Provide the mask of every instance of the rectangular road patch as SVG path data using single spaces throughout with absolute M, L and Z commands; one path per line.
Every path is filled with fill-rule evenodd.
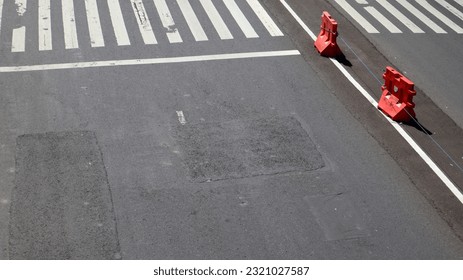
M 120 258 L 119 248 L 114 211 L 104 165 L 95 134 L 87 131 L 71 132 L 35 134 L 24 135 L 17 138 L 16 161 L 16 176 L 11 208 L 10 225 L 10 259 L 109 259 Z

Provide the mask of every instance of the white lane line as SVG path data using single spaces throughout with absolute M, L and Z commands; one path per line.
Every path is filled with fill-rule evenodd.
M 410 145 L 448 188 L 463 205 L 463 194 L 444 173 L 423 150 L 408 134 L 399 124 L 393 121 L 388 117 L 380 111 L 383 116 Z M 352 76 L 338 61 L 334 59 L 330 59 L 332 62 L 357 89 L 376 109 L 378 105 L 377 101 L 352 77 Z M 309 30 L 308 34 L 315 41 L 317 37 L 315 35 L 308 27 L 296 14 L 292 9 L 286 2 L 285 0 L 279 0 L 293 16 L 296 15 L 295 19 L 301 25 L 304 30 Z
M 392 33 L 402 33 L 402 31 L 375 8 L 371 6 L 364 7 L 364 9 L 368 12 L 377 20 L 387 29 Z
M 436 0 L 436 2 L 437 2 L 442 6 L 452 13 L 460 19 L 463 20 L 463 13 L 453 6 L 444 0 Z M 462 3 L 463 5 L 463 0 Z
M 178 118 L 179 121 L 181 125 L 185 125 L 186 123 L 186 121 L 183 111 L 176 111 Z
M 149 19 L 144 6 L 142 0 L 131 0 L 131 5 L 133 9 L 139 28 L 141 34 L 143 39 L 144 43 L 148 45 L 153 44 L 157 44 L 157 40 L 156 39 Z
M 78 42 L 77 34 L 73 0 L 62 0 L 63 27 L 64 31 L 65 47 L 67 49 L 74 49 L 79 47 Z
M 222 18 L 214 5 L 211 0 L 200 0 L 200 2 L 207 14 L 217 32 L 222 40 L 233 39 L 233 37 L 231 33 Z
M 416 8 L 410 4 L 407 0 L 397 0 L 397 2 L 401 5 L 430 28 L 435 32 L 441 34 L 448 33 L 444 30 L 428 17 L 421 12 Z
M 235 0 L 224 0 L 224 3 L 241 29 L 247 38 L 257 38 L 259 37 L 250 23 L 239 7 L 236 3 Z
M 386 0 L 377 0 L 377 2 L 387 10 L 390 14 L 394 16 L 400 21 L 408 28 L 414 33 L 425 33 L 424 31 L 415 24 L 406 16 L 392 5 Z
M 25 39 L 26 27 L 24 26 L 21 27 L 13 29 L 12 38 L 12 44 L 11 51 L 14 52 L 24 52 L 25 50 Z
M 126 46 L 131 44 L 130 41 L 125 24 L 120 5 L 119 0 L 107 0 L 107 2 L 113 27 L 117 43 L 120 46 Z
M 37 65 L 0 67 L 0 73 L 25 72 L 33 71 L 56 70 L 103 67 L 118 66 L 152 65 L 157 64 L 183 63 L 190 62 L 202 62 L 209 61 L 230 60 L 256 58 L 280 57 L 291 56 L 299 56 L 300 52 L 297 50 L 285 50 L 281 51 L 253 52 L 208 55 L 196 56 L 175 57 L 161 58 L 142 59 L 120 60 L 102 61 L 84 62 L 70 63 Z
M 89 33 L 92 47 L 104 47 L 105 44 L 99 16 L 98 7 L 96 0 L 85 0 L 85 4 L 88 24 L 89 28 Z
M 456 2 L 463 7 L 463 0 L 453 0 Z
M 275 37 L 276 36 L 284 36 L 283 32 L 281 31 L 269 15 L 264 8 L 259 2 L 258 0 L 247 0 L 248 4 L 252 9 L 262 23 L 268 31 L 269 32 L 271 36 Z
M 42 51 L 52 50 L 52 44 L 51 21 L 51 11 L 50 0 L 39 0 L 38 7 L 39 18 L 38 19 L 38 30 L 39 50 Z
M 369 33 L 379 33 L 379 31 L 369 22 L 349 4 L 344 0 L 335 0 L 336 3 L 340 6 L 356 20 L 359 24 L 361 26 Z
M 169 41 L 171 43 L 179 43 L 183 42 L 183 41 L 176 27 L 170 11 L 165 0 L 154 0 L 154 3 L 159 15 L 164 28 L 166 29 L 166 33 Z
M 0 0 L 0 32 L 1 32 L 2 16 L 3 12 L 3 8 L 4 0 Z
M 459 34 L 463 34 L 463 29 L 435 8 L 429 4 L 426 0 L 416 0 L 416 2 L 431 13 L 437 18 L 457 33 Z
M 208 39 L 194 11 L 189 2 L 189 0 L 177 0 L 177 2 L 182 13 L 196 41 L 207 41 Z

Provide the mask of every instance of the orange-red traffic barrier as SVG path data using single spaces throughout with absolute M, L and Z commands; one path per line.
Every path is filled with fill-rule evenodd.
M 335 57 L 341 54 L 341 50 L 337 44 L 336 39 L 338 34 L 337 31 L 337 23 L 331 16 L 328 12 L 324 11 L 321 17 L 322 18 L 321 29 L 319 34 L 314 44 L 317 50 L 322 56 L 331 57 Z
M 412 100 L 416 93 L 414 89 L 414 83 L 393 68 L 388 66 L 383 76 L 385 83 L 382 87 L 382 95 L 377 107 L 395 121 L 402 122 L 408 122 L 413 118 L 415 118 L 415 114 L 414 109 L 415 105 Z

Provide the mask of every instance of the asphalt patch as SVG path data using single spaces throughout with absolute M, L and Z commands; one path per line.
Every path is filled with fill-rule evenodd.
M 321 155 L 307 133 L 296 119 L 292 117 L 273 117 L 271 118 L 249 119 L 240 119 L 224 122 L 219 122 L 179 125 L 176 130 L 176 138 L 182 149 L 184 161 L 189 170 L 191 179 L 195 182 L 204 182 L 275 174 L 299 171 L 311 171 L 319 169 L 325 165 Z
M 104 165 L 95 134 L 87 131 L 35 134 L 24 135 L 17 138 L 15 187 L 12 200 L 10 220 L 9 253 L 11 259 L 109 259 L 120 258 L 116 226 L 109 186 Z

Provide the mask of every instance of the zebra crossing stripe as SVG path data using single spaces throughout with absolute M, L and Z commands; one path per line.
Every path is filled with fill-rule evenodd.
M 463 7 L 463 0 L 453 0 L 456 2 Z
M 456 32 L 456 33 L 461 34 L 463 33 L 463 29 L 439 11 L 432 6 L 425 0 L 416 0 L 417 3 L 430 12 L 437 18 L 445 24 Z
M 387 29 L 392 33 L 402 33 L 402 31 L 390 21 L 382 14 L 375 8 L 371 6 L 367 6 L 369 7 L 365 7 L 365 10 L 371 14 L 377 20 Z
M 89 29 L 89 33 L 92 47 L 104 47 L 104 39 L 102 31 L 101 26 L 98 9 L 98 6 L 96 0 L 85 0 L 85 4 Z
M 340 6 L 356 20 L 368 33 L 379 33 L 379 31 L 361 15 L 349 4 L 344 0 L 335 0 L 338 5 Z
M 444 0 L 436 0 L 438 3 L 449 11 L 462 20 L 463 20 L 463 13 L 461 12 L 453 6 Z
M 75 49 L 79 47 L 77 35 L 76 24 L 74 10 L 74 5 L 73 0 L 62 0 L 63 27 L 64 31 L 65 47 L 67 49 Z
M 257 38 L 259 37 L 252 26 L 238 6 L 235 1 L 236 0 L 224 0 L 224 3 L 230 12 L 241 29 L 247 38 Z
M 430 28 L 435 32 L 441 34 L 448 33 L 444 30 L 428 17 L 421 12 L 420 11 L 405 0 L 398 0 L 396 1 L 411 13 L 417 18 L 419 19 Z
M 196 41 L 207 41 L 208 39 L 196 15 L 189 2 L 189 0 L 177 0 L 177 2 L 182 13 Z
M 157 44 L 157 41 L 153 32 L 153 30 L 149 19 L 144 6 L 142 0 L 131 0 L 132 7 L 142 36 L 144 43 L 148 45 L 151 44 Z
M 247 1 L 249 5 L 260 20 L 266 28 L 272 37 L 273 36 L 284 36 L 284 35 L 272 19 L 259 2 L 258 0 L 247 0 Z
M 165 28 L 167 32 L 167 36 L 170 43 L 179 43 L 183 42 L 183 41 L 179 33 L 177 28 L 175 27 L 175 23 L 165 0 L 154 0 L 154 3 L 159 15 L 164 28 Z
M 50 0 L 39 0 L 38 6 L 39 18 L 38 17 L 39 48 L 40 51 L 52 50 L 52 44 L 51 21 L 51 11 Z
M 200 2 L 207 14 L 217 32 L 222 40 L 233 39 L 233 37 L 231 33 L 222 18 L 214 5 L 211 0 L 200 0 Z
M 14 52 L 24 52 L 25 50 L 25 38 L 26 28 L 27 27 L 24 26 L 20 27 L 13 29 L 12 38 L 12 47 L 11 51 Z
M 377 0 L 378 3 L 384 8 L 392 15 L 394 16 L 400 21 L 408 28 L 414 33 L 425 33 L 423 30 L 416 25 L 406 16 L 392 5 L 386 0 Z
M 109 0 L 107 0 L 107 2 L 111 19 L 117 43 L 119 46 L 123 46 L 130 45 L 130 41 L 125 24 L 120 5 L 119 1 Z

